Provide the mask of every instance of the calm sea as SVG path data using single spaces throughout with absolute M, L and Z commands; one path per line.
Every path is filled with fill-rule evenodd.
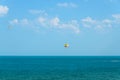
M 41 56 L 42 57 L 38 56 L 28 57 L 26 56 L 12 56 L 10 57 L 6 56 L 1 56 L 0 59 L 0 80 L 120 80 L 120 57 L 106 57 L 102 56 L 100 57 L 96 56 L 92 57 L 93 56 L 89 57 L 85 56 L 81 57 L 74 56 L 68 57 L 63 56 L 59 57 L 55 56 L 54 57 L 50 56 L 49 57 Z

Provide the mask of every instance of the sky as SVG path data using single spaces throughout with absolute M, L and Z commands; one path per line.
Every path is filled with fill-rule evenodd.
M 32 56 L 30 55 L 51 56 L 94 56 L 92 55 L 99 56 L 107 56 L 115 56 L 120 55 L 120 0 L 30 0 L 32 1 L 26 0 L 0 0 L 0 55 L 25 55 Z M 69 48 L 65 48 L 63 44 L 67 43 L 70 45 Z

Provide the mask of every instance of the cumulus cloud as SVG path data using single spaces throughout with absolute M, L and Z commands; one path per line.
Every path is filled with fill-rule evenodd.
M 114 23 L 119 24 L 120 24 L 120 14 L 115 14 L 111 16 L 114 18 Z
M 9 10 L 10 9 L 6 6 L 0 5 L 0 16 L 3 16 L 7 14 Z
M 24 18 L 25 19 L 14 19 L 10 21 L 9 22 L 10 25 L 23 25 L 24 26 L 25 25 L 29 25 L 30 23 L 28 19 Z
M 43 17 L 39 17 L 37 21 L 39 21 L 37 22 L 43 26 L 47 25 L 46 24 L 46 21 L 47 19 Z
M 78 34 L 80 33 L 80 29 L 79 28 L 80 26 L 77 20 L 71 20 L 70 22 L 66 23 L 60 24 L 60 28 L 71 30 Z
M 112 27 L 113 21 L 110 20 L 110 19 L 96 20 L 91 17 L 87 17 L 81 20 L 83 27 L 92 28 L 98 31 L 104 31 L 104 29 L 107 29 Z
M 120 25 L 120 14 L 113 14 L 111 18 L 110 19 L 106 19 L 100 20 L 96 19 L 96 20 L 91 17 L 87 17 L 83 19 L 81 19 L 81 24 L 82 22 L 83 27 L 92 28 L 98 31 L 98 30 L 103 31 L 107 30 L 108 29 L 113 27 L 114 25 L 114 27 L 118 25 Z
M 9 22 L 11 25 L 20 23 L 18 21 L 18 19 L 14 19 Z
M 81 20 L 84 22 L 93 23 L 97 22 L 90 17 L 87 17 Z
M 113 14 L 112 17 L 116 19 L 120 19 L 120 14 Z
M 56 17 L 52 19 L 51 18 L 50 22 L 52 26 L 59 26 L 60 19 L 57 17 Z
M 28 25 L 29 23 L 28 19 L 25 18 L 23 19 L 19 22 L 23 25 Z
M 102 22 L 106 24 L 107 22 L 109 24 L 113 22 L 109 19 L 104 19 Z
M 95 25 L 97 22 L 98 21 L 94 20 L 90 17 L 87 17 L 81 20 L 83 25 L 83 26 L 89 28 L 93 26 L 91 25 Z
M 24 26 L 28 26 L 36 30 L 37 31 L 41 29 L 39 28 L 46 28 L 53 29 L 59 31 L 57 30 L 61 31 L 65 30 L 67 32 L 73 32 L 77 34 L 80 33 L 79 24 L 77 20 L 72 20 L 65 22 L 62 21 L 62 19 L 61 21 L 59 17 L 52 17 L 52 18 L 40 16 L 40 17 L 33 19 L 35 20 L 31 20 L 24 18 L 26 19 L 20 19 L 22 20 L 18 19 L 14 19 L 9 22 L 10 24 L 14 26 L 15 25 Z
M 29 13 L 37 15 L 36 14 L 44 15 L 46 15 L 48 14 L 44 11 L 46 10 L 39 10 L 35 9 L 31 9 L 30 8 Z
M 41 11 L 40 9 L 40 13 L 36 11 L 35 12 L 35 13 L 39 13 L 39 16 L 36 17 L 32 19 L 25 18 L 21 19 L 14 19 L 9 22 L 12 25 L 28 26 L 30 26 L 28 27 L 33 26 L 31 27 L 37 30 L 35 31 L 39 31 L 39 30 L 44 28 L 47 29 L 61 31 L 65 30 L 67 32 L 72 32 L 77 33 L 77 34 L 81 32 L 80 27 L 86 28 L 90 28 L 97 31 L 105 31 L 111 29 L 113 29 L 111 28 L 119 25 L 120 25 L 120 14 L 115 14 L 111 15 L 111 18 L 105 18 L 101 20 L 97 19 L 93 19 L 95 18 L 89 16 L 82 19 L 81 18 L 79 22 L 77 19 L 71 20 L 73 19 L 65 21 L 61 19 L 62 18 L 56 16 L 52 16 L 48 15 L 45 11 Z M 65 4 L 64 5 L 65 7 Z
M 43 26 L 44 27 L 54 28 L 57 29 L 62 30 L 66 30 L 71 31 L 75 33 L 80 33 L 79 25 L 77 20 L 72 20 L 67 22 L 63 22 L 62 19 L 61 21 L 59 17 L 48 18 L 50 19 L 46 18 L 40 17 L 38 19 L 39 24 Z
M 60 7 L 69 7 L 76 8 L 78 5 L 74 3 L 69 3 L 65 2 L 63 3 L 58 3 L 57 6 Z

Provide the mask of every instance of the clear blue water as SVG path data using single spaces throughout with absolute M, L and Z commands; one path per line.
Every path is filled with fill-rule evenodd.
M 11 57 L 6 56 L 1 56 L 0 59 L 0 80 L 120 80 L 120 57 L 96 57 L 98 56 L 90 57 L 85 56 L 83 57 L 47 57 L 42 56 L 36 57 L 38 56 L 30 57 L 25 56 L 23 57 L 21 56 L 17 57 L 18 56 Z

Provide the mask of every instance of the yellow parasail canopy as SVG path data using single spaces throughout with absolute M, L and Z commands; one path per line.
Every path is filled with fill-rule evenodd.
M 66 42 L 64 45 L 65 48 L 68 48 L 69 46 L 68 42 L 67 44 Z

